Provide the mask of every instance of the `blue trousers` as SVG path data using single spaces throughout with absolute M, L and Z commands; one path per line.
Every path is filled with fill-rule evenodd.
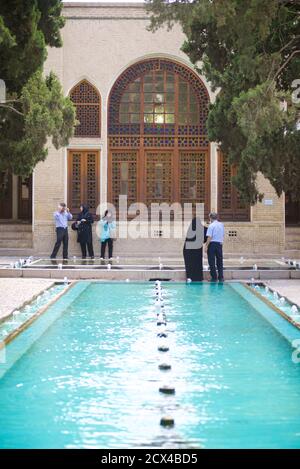
M 216 281 L 218 279 L 223 282 L 223 253 L 222 244 L 217 242 L 212 242 L 209 244 L 208 251 L 208 261 L 210 269 L 210 273 L 212 278 L 212 280 Z M 218 278 L 217 275 L 217 270 L 218 272 Z

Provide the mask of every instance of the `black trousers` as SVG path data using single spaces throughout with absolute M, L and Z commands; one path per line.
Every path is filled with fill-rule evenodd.
M 222 281 L 223 281 L 223 253 L 222 244 L 217 242 L 212 242 L 209 244 L 208 251 L 208 261 L 210 269 L 210 273 L 212 278 L 212 280 L 217 280 L 217 272 L 218 270 L 218 279 Z M 217 266 L 217 271 L 216 272 L 216 268 Z
M 91 242 L 80 242 L 80 245 L 83 259 L 84 258 L 86 258 L 87 253 L 87 249 L 90 257 L 94 257 L 93 243 Z
M 50 257 L 53 258 L 51 259 L 56 258 L 58 252 L 62 242 L 63 244 L 63 258 L 66 259 L 68 258 L 68 229 L 66 228 L 56 228 L 56 233 L 57 239 L 53 249 L 53 251 Z
M 108 243 L 109 258 L 111 258 L 113 254 L 113 240 L 110 238 L 103 241 L 101 243 L 101 258 L 104 258 L 105 256 L 106 243 L 107 245 Z

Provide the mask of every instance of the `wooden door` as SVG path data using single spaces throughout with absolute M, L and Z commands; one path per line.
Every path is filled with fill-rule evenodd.
M 8 220 L 12 218 L 12 175 L 0 171 L 0 219 L 3 219 Z
M 89 206 L 91 213 L 96 213 L 96 210 L 100 202 L 100 158 L 98 150 L 69 150 L 68 155 L 68 205 L 71 212 L 75 214 L 79 212 L 81 203 Z
M 166 203 L 171 204 L 174 200 L 173 170 L 174 172 L 173 163 L 172 152 L 160 150 L 150 151 L 145 152 L 145 168 L 146 174 L 144 179 L 146 186 L 146 204 L 148 207 L 152 203 Z
M 19 176 L 18 179 L 18 219 L 31 221 L 32 217 L 32 176 L 28 177 L 23 177 Z
M 180 152 L 179 160 L 180 174 L 180 199 L 182 204 L 186 203 L 195 204 L 204 204 L 204 215 L 206 219 L 209 213 L 210 199 L 210 175 L 209 154 L 208 150 L 185 150 Z
M 219 151 L 218 154 L 218 212 L 222 221 L 250 221 L 250 206 L 242 201 L 237 190 L 232 183 L 232 177 L 236 175 L 237 168 L 229 164 L 226 157 Z
M 293 201 L 288 191 L 285 195 L 285 217 L 286 225 L 296 225 L 300 224 L 300 202 L 298 201 Z
M 117 212 L 119 209 L 119 195 L 127 196 L 127 203 L 128 207 L 138 201 L 138 159 L 139 161 L 138 151 L 132 150 L 113 150 L 110 154 L 108 169 L 109 174 L 111 175 L 109 179 L 109 199 L 116 208 Z

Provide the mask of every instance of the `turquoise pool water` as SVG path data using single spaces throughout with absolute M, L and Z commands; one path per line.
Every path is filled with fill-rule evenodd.
M 153 284 L 133 284 L 89 283 L 79 282 L 25 333 L 20 335 L 7 349 L 7 355 L 18 353 L 19 358 L 0 380 L 0 448 L 123 448 L 127 447 L 218 448 L 300 448 L 300 364 L 293 363 L 291 346 L 257 311 L 228 284 L 165 284 L 167 323 L 169 353 L 159 352 L 157 348 L 161 340 L 157 336 L 156 311 L 153 301 Z M 175 418 L 175 427 L 169 430 L 160 426 L 160 419 L 167 413 Z M 176 395 L 162 395 L 158 390 L 162 384 L 173 384 L 176 390 Z M 173 364 L 170 372 L 161 372 L 157 365 L 163 361 Z M 28 350 L 21 356 L 22 347 Z

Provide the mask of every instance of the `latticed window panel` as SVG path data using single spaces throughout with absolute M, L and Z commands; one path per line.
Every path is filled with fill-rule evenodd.
M 99 159 L 99 151 L 82 151 L 78 152 L 74 151 L 69 151 L 68 156 L 68 204 L 70 208 L 74 213 L 78 213 L 80 208 L 81 203 L 87 204 L 89 206 L 92 213 L 96 213 L 97 206 L 100 202 L 99 196 L 99 168 L 100 164 Z
M 99 202 L 98 199 L 98 193 L 97 188 L 98 184 L 97 175 L 98 174 L 97 167 L 97 153 L 87 153 L 86 156 L 87 175 L 86 184 L 86 197 L 87 205 L 94 211 L 96 211 L 97 206 Z
M 228 162 L 227 158 L 222 157 L 222 161 L 221 165 L 222 177 L 222 190 L 220 194 L 221 206 L 221 210 L 232 209 L 232 203 L 233 205 L 232 196 L 232 185 L 231 180 L 232 174 L 232 170 L 231 166 Z
M 167 136 L 168 137 L 159 137 L 145 136 L 144 139 L 144 146 L 147 147 L 174 147 L 175 143 L 175 139 L 176 138 Z
M 146 183 L 146 201 L 147 205 L 154 203 L 172 203 L 172 154 L 169 152 L 146 152 L 146 170 L 147 174 Z
M 122 170 L 124 179 L 127 169 L 119 167 L 121 163 L 116 164 L 113 159 L 120 157 L 112 155 L 128 154 L 132 149 L 137 160 L 135 166 L 135 190 L 131 202 L 137 202 L 137 194 L 148 205 L 154 202 L 160 202 L 189 201 L 204 202 L 204 190 L 208 192 L 206 202 L 207 207 L 210 187 L 205 182 L 209 175 L 209 167 L 202 169 L 200 154 L 208 154 L 209 143 L 206 126 L 209 103 L 209 97 L 206 87 L 195 72 L 181 64 L 168 59 L 154 58 L 139 62 L 130 67 L 118 78 L 111 91 L 108 108 L 108 132 L 111 175 L 109 175 L 110 201 L 115 204 L 120 193 L 120 174 Z M 192 187 L 188 189 L 188 196 L 184 184 L 188 185 L 190 176 L 186 177 L 181 174 L 181 167 L 185 171 L 184 156 L 181 165 L 180 154 L 185 155 L 190 160 L 196 157 L 195 172 L 199 181 L 203 180 L 203 184 L 197 182 L 196 195 L 192 196 Z M 176 180 L 172 180 L 172 174 L 176 176 Z
M 112 152 L 111 155 L 112 177 L 112 202 L 117 209 L 119 206 L 119 195 L 127 195 L 128 205 L 137 202 L 137 152 L 128 152 L 125 151 L 121 152 Z
M 180 152 L 180 197 L 182 203 L 206 203 L 207 187 L 207 166 L 208 152 L 204 151 L 200 151 L 196 152 Z
M 70 208 L 74 208 L 77 207 L 78 209 L 81 203 L 82 191 L 82 153 L 73 153 L 71 161 L 71 180 L 69 181 L 71 189 L 71 198 L 69 202 Z
M 86 81 L 82 81 L 71 90 L 70 97 L 76 107 L 76 119 L 80 122 L 75 128 L 75 137 L 100 137 L 101 122 L 100 117 L 101 107 L 100 96 L 97 90 L 91 84 Z
M 151 59 L 130 66 L 119 78 L 112 89 L 109 102 L 109 134 L 130 133 L 135 133 L 135 126 L 140 124 L 142 134 L 153 134 L 170 135 L 174 134 L 189 135 L 206 135 L 206 122 L 208 111 L 209 98 L 206 88 L 197 75 L 193 71 L 178 63 L 167 59 Z
M 111 148 L 122 147 L 129 147 L 131 148 L 140 146 L 140 137 L 138 136 L 125 136 L 119 135 L 121 136 L 114 136 L 109 138 L 109 145 Z
M 238 192 L 232 183 L 232 178 L 236 173 L 236 168 L 228 163 L 228 159 L 219 151 L 219 182 L 218 186 L 219 200 L 219 205 L 218 210 L 220 215 L 223 220 L 232 221 L 250 221 L 250 208 L 240 197 Z
M 208 148 L 209 144 L 209 142 L 206 136 L 186 136 L 182 137 L 178 137 L 178 147 L 181 148 L 196 148 L 194 147 Z

